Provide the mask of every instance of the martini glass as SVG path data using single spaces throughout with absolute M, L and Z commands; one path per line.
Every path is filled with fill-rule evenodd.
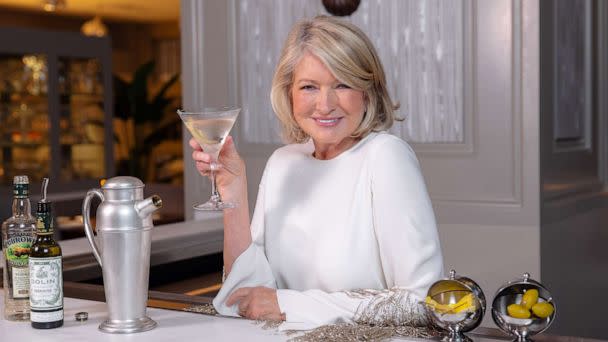
M 206 203 L 195 205 L 192 207 L 197 210 L 212 211 L 217 211 L 236 207 L 233 203 L 223 202 L 218 191 L 216 186 L 215 171 L 218 166 L 217 162 L 220 150 L 221 150 L 227 136 L 233 126 L 241 108 L 231 107 L 225 107 L 217 109 L 206 109 L 200 112 L 187 112 L 180 110 L 176 111 L 194 138 L 200 145 L 204 152 L 211 155 L 210 172 L 212 180 L 212 193 L 210 198 Z

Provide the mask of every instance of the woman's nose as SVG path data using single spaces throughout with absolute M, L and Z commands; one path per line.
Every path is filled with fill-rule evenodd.
M 337 95 L 334 89 L 328 88 L 330 89 L 321 89 L 318 96 L 316 105 L 318 114 L 328 114 L 332 112 L 336 108 L 338 100 Z

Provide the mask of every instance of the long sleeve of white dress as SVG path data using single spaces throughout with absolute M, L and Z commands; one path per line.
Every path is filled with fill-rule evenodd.
M 265 171 L 252 224 L 252 245 L 235 261 L 231 272 L 213 303 L 221 314 L 237 315 L 237 307 L 226 307 L 223 303 L 234 290 L 247 286 L 264 286 L 277 288 L 278 305 L 287 318 L 281 330 L 304 330 L 327 324 L 358 321 L 364 313 L 369 323 L 370 306 L 378 307 L 388 297 L 394 306 L 396 297 L 409 312 L 422 318 L 417 301 L 423 299 L 429 286 L 441 277 L 443 270 L 442 259 L 433 211 L 415 154 L 404 141 L 385 133 L 374 133 L 332 162 L 310 160 L 310 148 L 292 149 L 273 155 Z M 390 320 L 399 324 L 399 318 L 387 317 L 387 312 L 397 313 L 399 308 L 393 310 L 384 308 L 373 321 Z M 284 196 L 284 201 L 271 197 L 265 191 Z M 298 192 L 291 206 L 290 190 Z M 268 188 L 269 176 L 278 186 Z M 273 213 L 278 209 L 285 218 Z M 358 289 L 371 289 L 367 291 L 352 291 Z
M 260 183 L 257 199 L 251 226 L 252 242 L 249 246 L 233 263 L 231 271 L 224 281 L 218 294 L 213 301 L 213 305 L 220 314 L 232 316 L 238 316 L 238 305 L 226 306 L 225 302 L 229 297 L 231 293 L 240 288 L 245 287 L 265 286 L 271 288 L 277 288 L 276 282 L 264 251 L 264 217 L 263 213 L 264 185 L 267 171 L 265 170 Z

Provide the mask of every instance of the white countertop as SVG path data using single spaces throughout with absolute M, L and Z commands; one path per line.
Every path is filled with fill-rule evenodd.
M 76 341 L 80 342 L 111 341 L 147 342 L 160 341 L 244 341 L 283 341 L 287 339 L 286 335 L 279 333 L 274 330 L 265 330 L 251 321 L 243 319 L 224 318 L 186 312 L 148 308 L 148 315 L 159 324 L 156 328 L 146 332 L 131 334 L 110 334 L 99 331 L 98 326 L 106 318 L 106 303 L 78 299 L 66 298 L 64 305 L 64 325 L 60 328 L 45 330 L 32 329 L 29 322 L 14 322 L 0 319 L 0 335 L 2 341 L 34 341 L 38 342 L 55 341 Z M 75 321 L 74 314 L 81 311 L 89 312 L 89 320 L 82 323 Z M 4 306 L 3 294 L 0 298 L 0 308 Z
M 12 322 L 0 318 L 0 334 L 2 341 L 34 341 L 38 342 L 57 341 L 67 342 L 71 341 L 84 342 L 108 341 L 115 342 L 134 342 L 177 341 L 181 342 L 194 341 L 245 341 L 249 342 L 268 341 L 286 341 L 291 337 L 273 328 L 264 330 L 261 325 L 253 321 L 239 318 L 217 317 L 195 313 L 151 308 L 147 309 L 148 316 L 158 323 L 157 327 L 149 331 L 131 334 L 110 334 L 99 331 L 98 326 L 106 317 L 106 303 L 79 299 L 65 298 L 64 307 L 64 325 L 60 328 L 45 330 L 32 329 L 29 322 Z M 85 322 L 77 322 L 74 318 L 75 313 L 83 311 L 88 312 L 90 318 Z M 502 341 L 497 339 L 473 336 L 475 342 L 493 342 Z M 419 342 L 428 340 L 398 338 L 393 341 L 404 341 Z M 0 308 L 4 306 L 2 289 L 0 291 Z

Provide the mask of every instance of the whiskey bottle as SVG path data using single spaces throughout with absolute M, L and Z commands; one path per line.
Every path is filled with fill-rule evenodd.
M 2 224 L 3 279 L 4 297 L 4 318 L 13 321 L 29 321 L 30 317 L 29 294 L 29 275 L 28 260 L 31 246 L 35 237 L 35 219 L 31 214 L 31 209 L 29 197 L 29 180 L 27 176 L 21 175 L 14 177 L 14 184 L 12 210 L 12 216 Z
M 30 283 L 30 298 L 31 314 L 30 318 L 32 327 L 39 329 L 48 329 L 63 326 L 63 293 L 62 270 L 62 254 L 60 246 L 53 238 L 53 226 L 52 203 L 46 200 L 48 178 L 44 178 L 42 188 L 42 198 L 37 206 L 36 221 L 36 239 L 32 247 L 29 261 Z

